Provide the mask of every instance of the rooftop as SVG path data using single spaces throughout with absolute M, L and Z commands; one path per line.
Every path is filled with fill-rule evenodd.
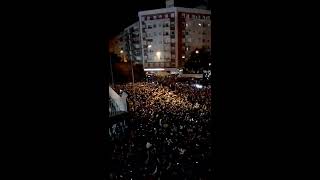
M 141 11 L 138 13 L 139 16 L 152 14 L 165 13 L 169 12 L 173 12 L 177 11 L 178 12 L 183 12 L 194 13 L 209 14 L 207 15 L 211 14 L 211 11 L 209 10 L 200 9 L 192 8 L 175 7 L 174 7 L 172 7 L 168 8 L 155 9 L 151 10 Z

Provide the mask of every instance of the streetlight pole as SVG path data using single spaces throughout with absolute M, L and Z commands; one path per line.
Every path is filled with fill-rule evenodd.
M 131 55 L 130 53 L 132 53 L 131 44 L 131 35 L 129 31 L 129 40 L 128 45 L 129 43 L 129 47 L 130 60 L 129 58 L 131 65 L 131 69 L 132 81 L 133 97 L 134 102 L 133 105 L 134 103 L 133 109 L 135 112 L 135 107 L 136 101 L 135 96 L 134 81 L 134 76 L 133 65 L 133 61 L 132 63 L 133 59 L 132 54 Z
M 110 67 L 111 71 L 112 85 L 113 89 L 114 87 L 114 82 L 113 75 L 112 66 L 111 57 L 111 53 L 109 56 Z
M 133 68 L 132 57 L 130 60 L 131 66 L 131 70 L 132 82 L 133 96 L 134 104 L 133 109 L 135 112 L 135 96 L 134 81 L 134 73 Z M 120 53 L 123 54 L 123 58 L 124 56 L 123 52 L 124 54 L 124 51 L 122 50 L 121 49 Z M 129 47 L 131 50 L 130 46 Z

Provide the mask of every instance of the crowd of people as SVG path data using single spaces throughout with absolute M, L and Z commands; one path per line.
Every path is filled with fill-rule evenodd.
M 171 83 L 164 85 L 154 82 L 141 82 L 133 84 L 116 85 L 113 89 L 117 92 L 124 91 L 128 93 L 129 115 L 125 128 L 118 128 L 117 138 L 113 137 L 111 141 L 112 147 L 112 166 L 108 175 L 110 179 L 163 179 L 167 178 L 188 179 L 208 179 L 212 177 L 213 173 L 213 167 L 211 163 L 213 149 L 210 130 L 211 124 L 211 92 L 210 88 L 204 87 L 200 89 L 189 84 L 179 83 Z

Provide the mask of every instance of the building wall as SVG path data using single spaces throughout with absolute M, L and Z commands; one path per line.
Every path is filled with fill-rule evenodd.
M 180 34 L 179 43 L 181 44 L 179 47 L 179 58 L 181 58 L 183 62 L 185 60 L 183 59 L 187 59 L 190 57 L 191 53 L 195 51 L 197 49 L 205 48 L 209 50 L 211 50 L 211 24 L 210 15 L 208 15 L 197 13 L 179 12 L 179 20 L 180 18 L 179 25 L 179 30 Z
M 124 30 L 124 35 L 125 45 L 124 50 L 129 60 L 133 60 L 135 62 L 139 64 L 142 64 L 141 50 L 140 33 L 139 22 L 137 22 L 128 27 Z
M 166 8 L 139 12 L 140 29 L 142 49 L 142 55 L 144 68 L 179 68 L 183 66 L 184 62 L 194 50 L 204 48 L 211 49 L 211 24 L 210 11 L 199 9 L 182 8 L 170 7 L 171 8 Z M 161 54 L 159 58 L 157 52 Z
M 166 68 L 175 67 L 176 65 L 175 44 L 176 46 L 175 17 L 175 11 L 169 12 L 156 14 L 152 14 L 141 16 L 141 25 L 142 47 L 144 63 L 144 67 L 149 67 L 153 68 L 157 67 Z
M 141 49 L 140 37 L 139 28 L 139 22 L 136 22 L 123 30 L 120 34 L 109 41 L 109 52 L 117 54 L 121 58 L 123 62 L 127 62 L 127 60 L 132 60 L 136 63 L 138 64 L 142 64 Z

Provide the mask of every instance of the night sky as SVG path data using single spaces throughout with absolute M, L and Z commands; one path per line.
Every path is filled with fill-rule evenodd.
M 132 24 L 137 21 L 138 21 L 138 12 L 141 11 L 151 9 L 155 9 L 165 7 L 165 0 L 151 0 L 153 1 L 147 0 L 136 0 L 134 1 L 130 1 L 133 3 L 128 4 L 128 1 L 125 2 L 121 1 L 114 1 L 112 8 L 118 10 L 113 10 L 112 13 L 107 13 L 109 14 L 113 14 L 111 18 L 107 18 L 111 20 L 110 24 L 114 25 L 112 26 L 113 27 L 108 29 L 110 36 L 112 36 L 116 35 L 120 32 L 126 27 Z M 128 6 L 129 6 L 131 7 L 129 9 Z M 113 18 L 113 17 L 117 17 L 118 18 Z

